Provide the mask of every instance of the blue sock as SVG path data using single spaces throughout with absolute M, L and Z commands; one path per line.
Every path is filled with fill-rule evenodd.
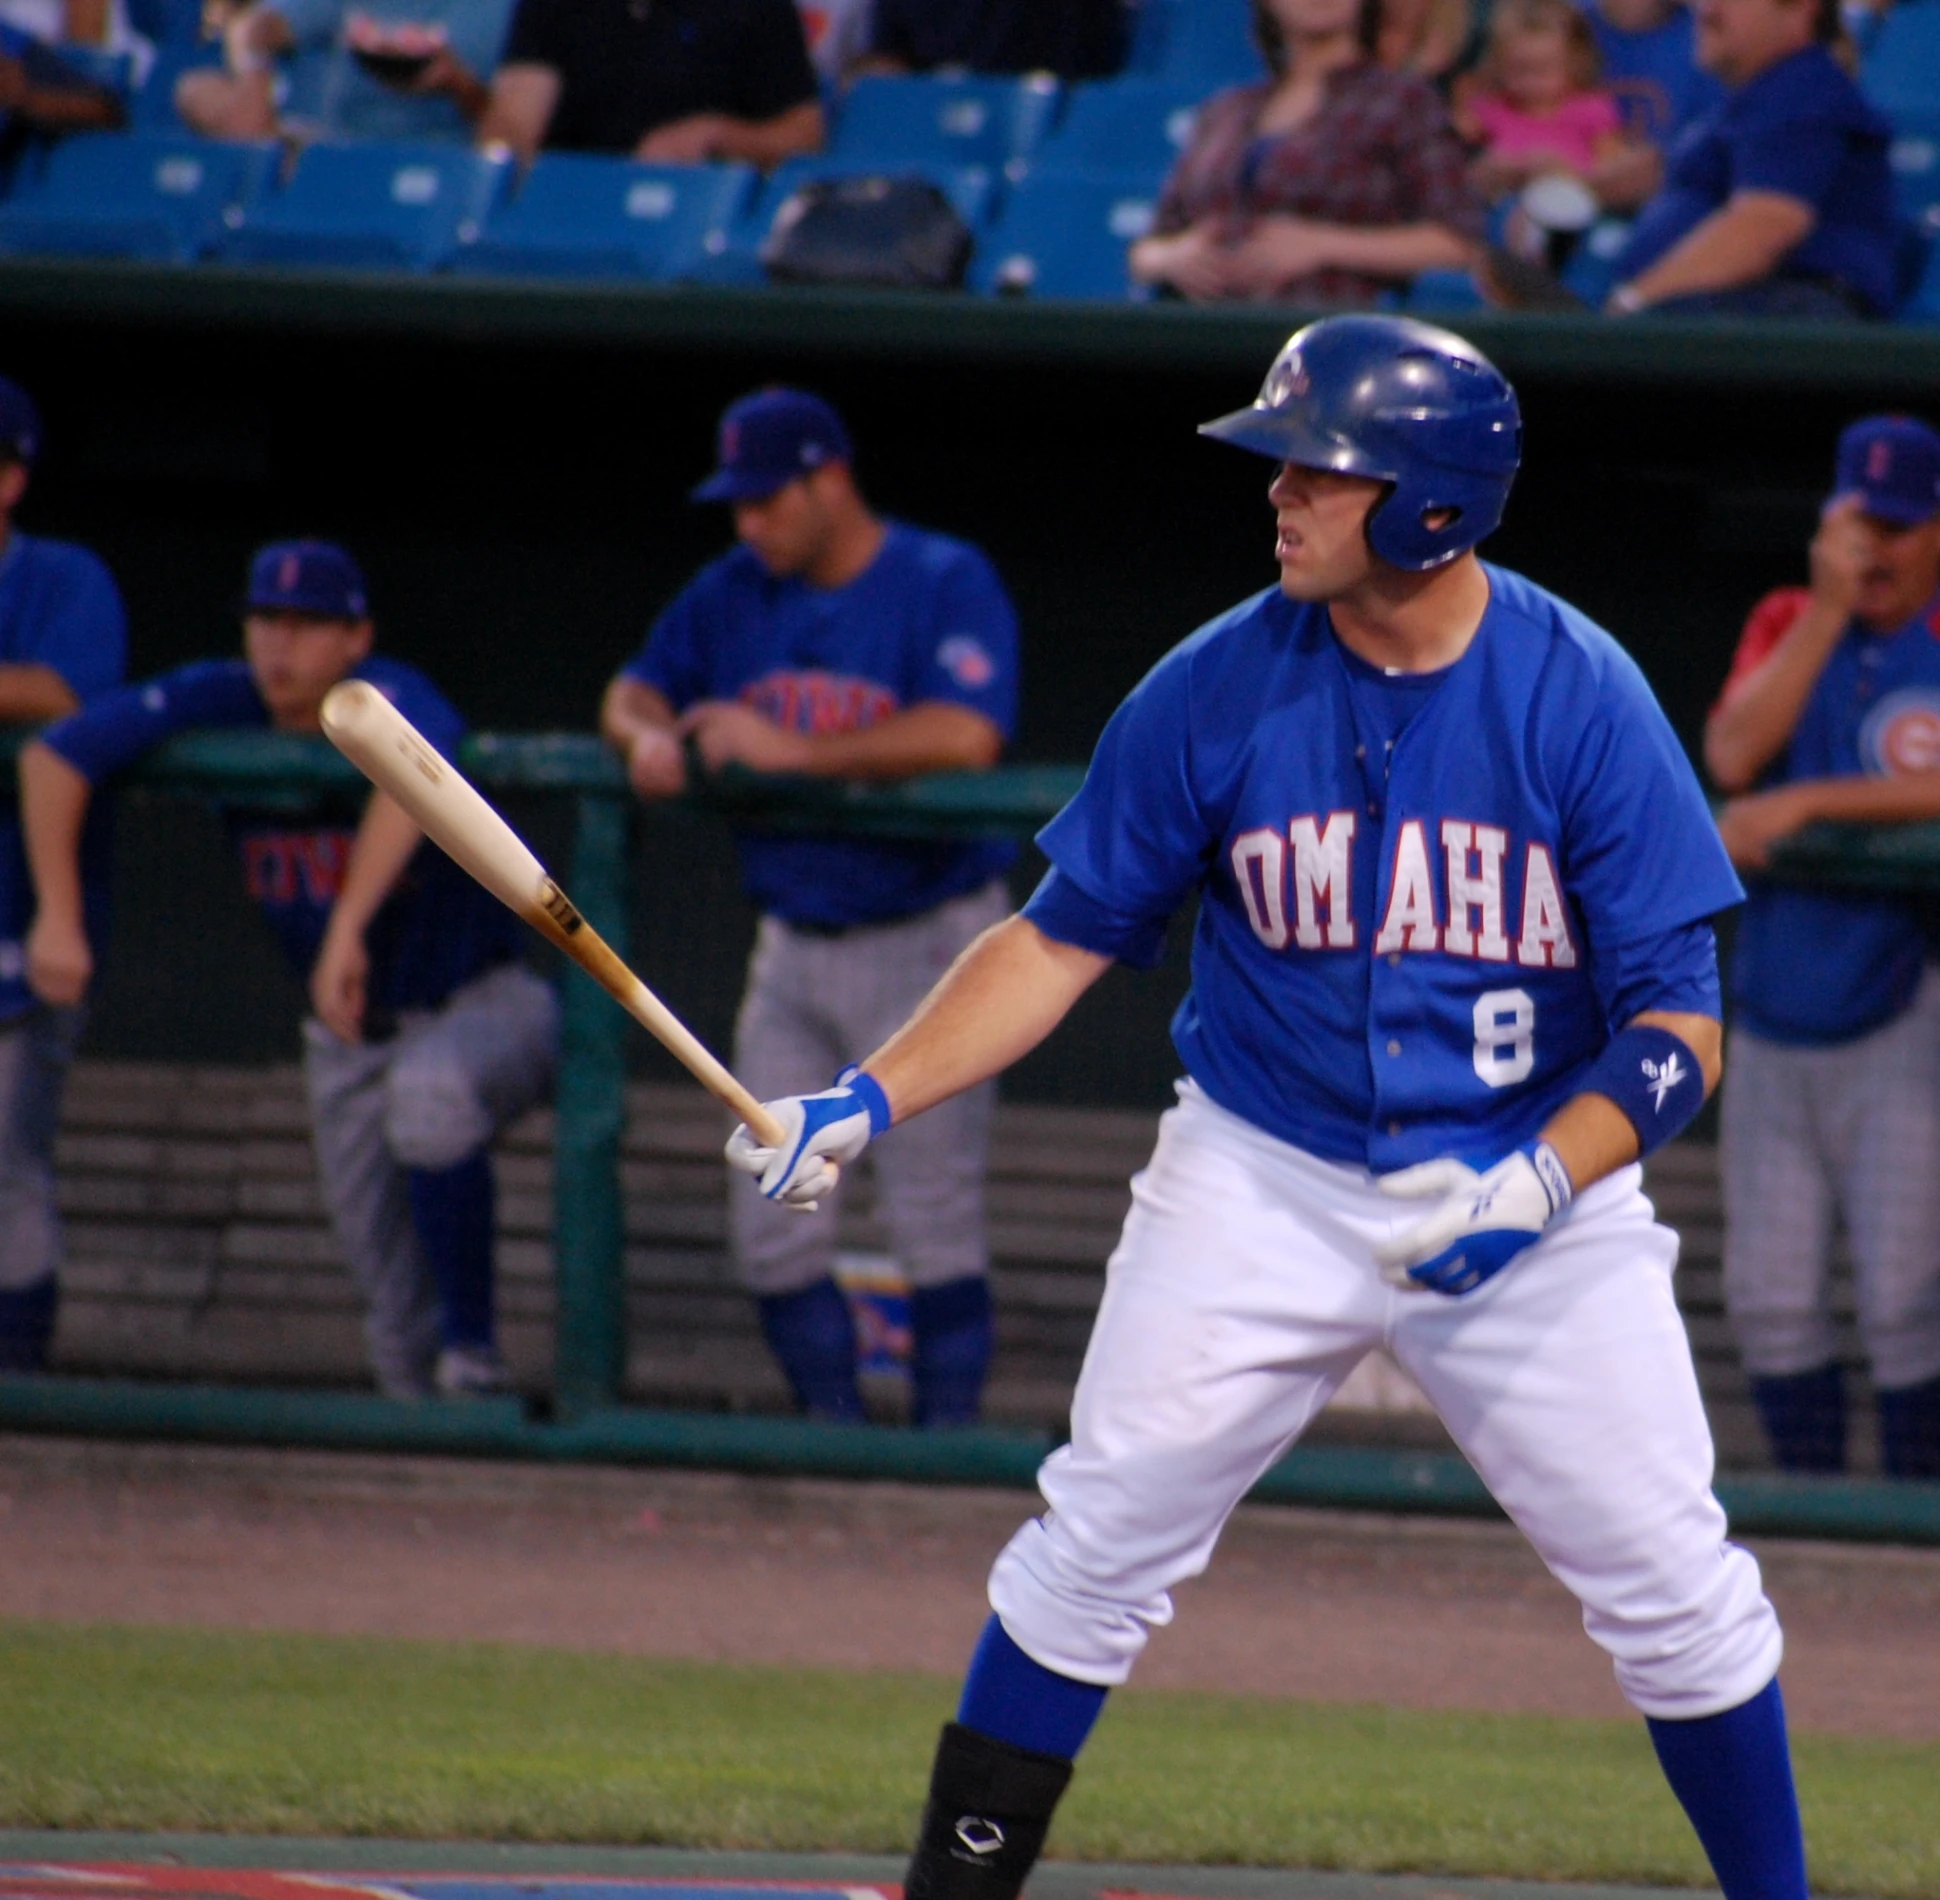
M 24 1288 L 0 1291 L 0 1373 L 37 1372 L 44 1369 L 54 1327 L 58 1297 L 57 1279 L 50 1274 Z
M 409 1196 L 418 1242 L 438 1290 L 445 1348 L 490 1348 L 494 1342 L 494 1176 L 489 1149 L 482 1148 L 454 1167 L 440 1170 L 415 1169 L 408 1172 Z
M 912 1373 L 914 1421 L 919 1427 L 971 1426 L 978 1421 L 982 1391 L 991 1356 L 993 1336 L 992 1306 L 988 1280 L 977 1274 L 928 1288 L 912 1289 L 909 1302 L 913 1347 Z
M 993 1740 L 1067 1761 L 1075 1758 L 1103 1708 L 1109 1690 L 1056 1673 L 1030 1658 L 1009 1635 L 994 1614 L 986 1623 L 966 1676 L 957 1716 L 959 1723 Z
M 1940 1376 L 1913 1386 L 1879 1389 L 1876 1394 L 1883 1474 L 1892 1478 L 1915 1479 L 1940 1479 Z
M 1751 1392 L 1779 1469 L 1790 1472 L 1835 1474 L 1845 1470 L 1847 1425 L 1843 1372 L 1836 1363 L 1798 1374 L 1752 1378 Z
M 1749 1702 L 1711 1717 L 1685 1721 L 1648 1720 L 1648 1726 L 1661 1766 L 1700 1839 L 1726 1900 L 1805 1900 L 1807 1889 L 1803 1842 L 1779 1686 L 1776 1679 Z
M 786 1375 L 799 1407 L 812 1419 L 859 1424 L 866 1419 L 857 1382 L 855 1325 L 846 1299 L 831 1277 L 827 1277 L 796 1293 L 761 1297 L 758 1303 L 763 1334 Z

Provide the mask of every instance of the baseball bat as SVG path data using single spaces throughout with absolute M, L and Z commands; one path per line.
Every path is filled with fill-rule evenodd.
M 781 1144 L 782 1127 L 589 925 L 535 856 L 484 798 L 373 685 L 362 681 L 344 681 L 330 689 L 321 706 L 324 734 L 380 789 L 393 798 L 428 836 L 477 881 L 581 967 L 767 1145 Z

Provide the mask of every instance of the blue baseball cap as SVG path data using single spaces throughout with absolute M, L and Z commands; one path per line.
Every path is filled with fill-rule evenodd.
M 35 461 L 41 445 L 41 424 L 36 406 L 25 390 L 10 380 L 0 376 L 0 459 L 10 459 L 31 465 Z
M 252 557 L 243 611 L 286 611 L 359 622 L 367 616 L 368 604 L 364 578 L 355 560 L 345 550 L 329 542 L 305 539 L 267 544 Z
M 1924 423 L 1906 416 L 1873 416 L 1855 422 L 1840 435 L 1837 453 L 1835 493 L 1858 496 L 1867 514 L 1907 526 L 1940 516 L 1940 434 Z
M 760 500 L 828 463 L 852 459 L 852 445 L 842 420 L 829 404 L 807 391 L 772 386 L 738 400 L 725 411 L 719 425 L 716 471 L 691 493 L 695 502 L 734 502 Z

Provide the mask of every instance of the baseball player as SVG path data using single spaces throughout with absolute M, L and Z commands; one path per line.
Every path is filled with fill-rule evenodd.
M 37 1371 L 44 1366 L 54 1327 L 61 1243 L 53 1168 L 53 1149 L 62 1088 L 83 1021 L 78 1007 L 48 1007 L 27 986 L 22 940 L 31 916 L 31 890 L 17 811 L 0 816 L 0 1371 Z M 120 682 L 127 634 L 122 603 L 109 571 L 92 553 L 69 543 L 28 535 L 13 525 L 41 445 L 41 424 L 31 397 L 17 385 L 0 377 L 0 725 L 33 726 L 72 711 Z M 98 823 L 81 840 L 83 897 L 97 932 L 104 926 L 108 891 L 107 834 Z
M 1725 1291 L 1756 1405 L 1781 1468 L 1838 1472 L 1846 1464 L 1847 1406 L 1828 1302 L 1828 1254 L 1835 1208 L 1843 1214 L 1853 1252 L 1860 1333 L 1874 1372 L 1882 1469 L 1892 1476 L 1940 1478 L 1940 989 L 1921 905 L 1901 897 L 1805 891 L 1755 881 L 1737 938 L 1733 967 L 1732 1084 L 1723 1101 L 1720 1156 L 1726 1205 Z M 1816 819 L 1884 824 L 1940 816 L 1940 435 L 1919 420 L 1884 415 L 1855 422 L 1839 439 L 1834 490 L 1811 548 L 1811 586 L 1772 592 L 1752 611 L 1704 743 L 1715 781 L 1734 797 L 1720 818 L 1724 842 L 1741 870 L 1762 870 L 1774 843 Z
M 1692 771 L 1636 668 L 1604 632 L 1536 585 L 1473 554 L 1501 517 L 1520 451 L 1515 393 L 1460 337 L 1397 317 L 1335 316 L 1292 337 L 1253 403 L 1205 432 L 1274 461 L 1280 583 L 1205 626 L 1157 664 L 1106 726 L 1080 794 L 1039 836 L 1052 868 L 1021 914 L 986 933 L 898 1033 L 829 1091 L 773 1104 L 789 1138 L 773 1150 L 736 1131 L 729 1158 L 777 1201 L 810 1201 L 868 1141 L 1031 1049 L 1113 961 L 1151 962 L 1169 914 L 1198 895 L 1193 985 L 1173 1024 L 1186 1075 L 1134 1194 L 1074 1399 L 1071 1438 L 1039 1475 L 1050 1512 L 1020 1529 L 992 1570 L 989 1622 L 938 1752 L 907 1890 L 914 1900 L 1013 1900 L 1105 1696 L 1172 1612 L 1170 1587 L 1205 1568 L 1225 1518 L 1374 1346 L 1410 1369 L 1498 1500 L 1581 1603 L 1732 1900 L 1803 1900 L 1804 1864 L 1777 1673 L 1782 1640 L 1752 1557 L 1727 1542 L 1706 1419 L 1671 1284 L 1677 1239 L 1655 1221 L 1635 1162 L 1689 1123 L 1718 1072 L 1721 1035 L 1712 915 L 1741 897 Z
M 367 1306 L 368 1351 L 379 1388 L 389 1396 L 465 1395 L 502 1386 L 493 1304 L 494 1183 L 489 1144 L 500 1127 L 549 1093 L 556 1058 L 557 1005 L 551 988 L 519 962 L 518 921 L 422 836 L 391 799 L 375 793 L 358 816 L 355 802 L 294 817 L 287 809 L 228 809 L 249 890 L 307 985 L 314 1015 L 303 1027 L 305 1073 L 320 1186 L 339 1244 Z M 99 783 L 174 732 L 211 726 L 317 732 L 322 698 L 342 678 L 370 680 L 447 755 L 465 730 L 457 712 L 416 668 L 375 654 L 363 578 L 351 556 L 327 542 L 299 541 L 267 545 L 252 560 L 244 602 L 244 659 L 197 662 L 118 691 L 48 729 L 22 755 L 23 818 L 38 907 L 26 944 L 27 982 L 50 1007 L 79 1003 L 95 965 L 77 874 L 76 845 Z
M 718 466 L 694 499 L 730 505 L 740 546 L 702 571 L 672 604 L 606 694 L 601 724 L 643 798 L 675 794 L 685 782 L 684 740 L 714 769 L 733 761 L 761 770 L 878 781 L 992 764 L 1015 724 L 1018 637 L 1014 612 L 988 559 L 966 543 L 876 515 L 855 485 L 850 438 L 837 412 L 808 392 L 768 388 L 731 406 L 720 423 Z M 1009 842 L 920 843 L 742 832 L 737 840 L 747 889 L 762 915 L 735 1035 L 735 1070 L 758 1096 L 809 1088 L 891 1032 L 968 943 L 1010 910 L 1001 875 L 1016 854 Z M 995 1084 L 982 1080 L 876 1152 L 876 1184 L 891 1244 L 910 1282 L 913 1409 L 917 1424 L 946 1427 L 976 1420 L 992 1342 L 983 1183 Z M 830 1420 L 861 1420 L 853 1323 L 832 1275 L 832 1223 L 802 1220 L 738 1180 L 729 1198 L 732 1257 L 758 1302 L 763 1332 L 803 1412 Z

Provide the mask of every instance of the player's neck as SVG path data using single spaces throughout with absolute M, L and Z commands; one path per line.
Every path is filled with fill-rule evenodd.
M 870 567 L 880 553 L 888 528 L 867 506 L 859 503 L 851 510 L 844 510 L 832 524 L 826 540 L 802 575 L 812 586 L 834 590 L 849 585 Z
M 1329 603 L 1331 625 L 1344 646 L 1367 663 L 1388 670 L 1411 673 L 1436 672 L 1457 662 L 1473 640 L 1489 601 L 1489 583 L 1479 560 L 1468 552 L 1446 567 L 1427 574 L 1413 574 L 1380 563 L 1353 589 Z

